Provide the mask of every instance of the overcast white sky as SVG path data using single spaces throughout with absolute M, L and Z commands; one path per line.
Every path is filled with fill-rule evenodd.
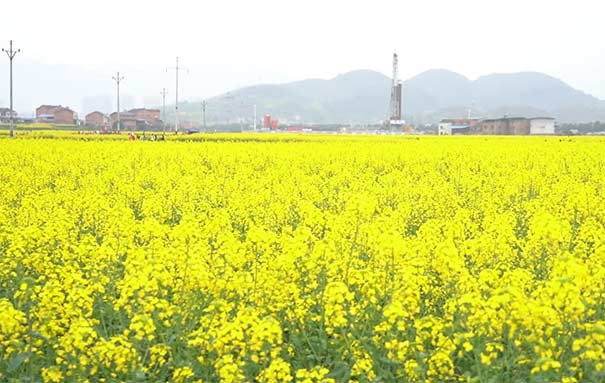
M 2 5 L 2 19 L 0 23 L 0 46 L 6 47 L 10 38 L 22 49 L 14 65 L 69 66 L 76 72 L 88 73 L 102 79 L 119 69 L 126 78 L 123 84 L 124 92 L 134 96 L 137 104 L 154 102 L 163 86 L 174 95 L 173 74 L 166 74 L 166 66 L 174 65 L 176 55 L 189 70 L 189 75 L 183 74 L 182 98 L 209 97 L 244 85 L 290 81 L 313 77 L 328 78 L 354 69 L 374 69 L 390 75 L 392 51 L 400 52 L 400 77 L 407 78 L 432 68 L 450 69 L 473 79 L 481 75 L 497 72 L 538 71 L 560 78 L 575 87 L 605 99 L 605 0 L 550 1 L 542 0 L 473 1 L 469 0 L 447 1 L 425 0 L 375 1 L 307 0 L 303 1 L 251 0 L 192 1 L 64 0 L 5 0 Z M 90 95 L 114 93 L 110 77 L 106 84 L 101 80 L 90 84 Z M 0 76 L 8 76 L 8 59 L 0 59 Z M 1 81 L 0 92 L 4 93 L 5 81 Z M 0 102 L 8 98 L 1 94 Z M 47 103 L 62 103 L 59 99 Z M 79 99 L 86 95 L 73 95 Z

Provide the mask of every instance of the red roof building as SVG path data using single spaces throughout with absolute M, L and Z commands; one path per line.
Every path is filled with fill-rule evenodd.
M 74 124 L 77 117 L 76 113 L 68 107 L 64 107 L 60 105 L 42 105 L 36 109 L 36 118 L 38 121 L 55 123 L 58 124 Z
M 85 116 L 85 123 L 87 126 L 100 128 L 101 127 L 107 127 L 109 124 L 109 120 L 107 116 L 101 112 L 97 111 L 95 111 L 90 113 Z

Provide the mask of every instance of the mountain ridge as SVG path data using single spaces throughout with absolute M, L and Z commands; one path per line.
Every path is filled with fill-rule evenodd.
M 464 117 L 470 108 L 474 116 L 490 118 L 506 115 L 540 114 L 557 118 L 560 122 L 580 122 L 605 120 L 605 102 L 580 90 L 575 89 L 561 80 L 540 72 L 493 73 L 471 80 L 461 74 L 445 69 L 430 69 L 403 81 L 403 107 L 405 118 L 414 123 L 433 123 L 443 118 Z M 387 118 L 391 79 L 382 73 L 367 69 L 361 69 L 340 74 L 330 79 L 320 79 L 314 78 L 279 84 L 263 84 L 243 87 L 212 98 L 208 100 L 210 120 L 233 119 L 249 116 L 252 105 L 256 105 L 259 114 L 270 114 L 276 118 L 293 123 L 375 123 Z M 199 117 L 196 107 L 188 108 L 186 104 L 180 109 L 191 117 Z

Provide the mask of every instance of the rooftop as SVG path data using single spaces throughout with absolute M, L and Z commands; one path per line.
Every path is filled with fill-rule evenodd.
M 129 112 L 133 113 L 141 111 L 157 112 L 158 114 L 160 111 L 159 109 L 155 109 L 141 108 L 137 108 L 129 110 Z
M 488 119 L 482 120 L 485 122 L 489 122 L 504 121 L 523 120 L 527 120 L 527 118 L 525 117 L 501 117 L 503 118 Z

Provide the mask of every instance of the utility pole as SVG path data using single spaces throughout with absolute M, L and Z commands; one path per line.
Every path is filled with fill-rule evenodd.
M 111 78 L 116 81 L 117 89 L 117 130 L 119 134 L 120 132 L 121 125 L 120 114 L 120 83 L 124 78 L 123 76 L 121 77 L 119 72 L 117 72 L 116 76 Z
M 10 133 L 9 135 L 11 138 L 14 137 L 14 121 L 13 98 L 13 60 L 16 54 L 20 52 L 21 49 L 13 50 L 13 42 L 14 41 L 10 40 L 10 47 L 7 51 L 2 47 L 2 51 L 6 53 L 9 59 L 10 63 L 10 112 L 9 110 L 10 118 Z
M 203 123 L 203 127 L 204 133 L 206 130 L 206 100 L 203 100 L 202 105 L 202 109 Z
M 163 105 L 163 112 L 162 110 L 163 117 L 162 115 L 163 121 L 163 127 L 162 125 L 163 130 L 163 134 L 165 134 L 166 118 L 166 110 L 165 101 L 167 93 L 166 89 L 164 87 L 161 93 Z
M 257 127 L 257 106 L 258 105 L 254 104 L 254 117 L 253 128 L 256 133 Z
M 181 69 L 185 69 L 187 68 L 179 67 L 179 58 L 177 55 L 176 60 L 176 66 L 173 68 L 167 68 L 167 70 L 170 69 L 175 69 L 176 76 L 175 95 L 175 133 L 179 132 L 178 131 L 179 119 L 178 110 L 178 106 L 179 84 L 179 70 Z

